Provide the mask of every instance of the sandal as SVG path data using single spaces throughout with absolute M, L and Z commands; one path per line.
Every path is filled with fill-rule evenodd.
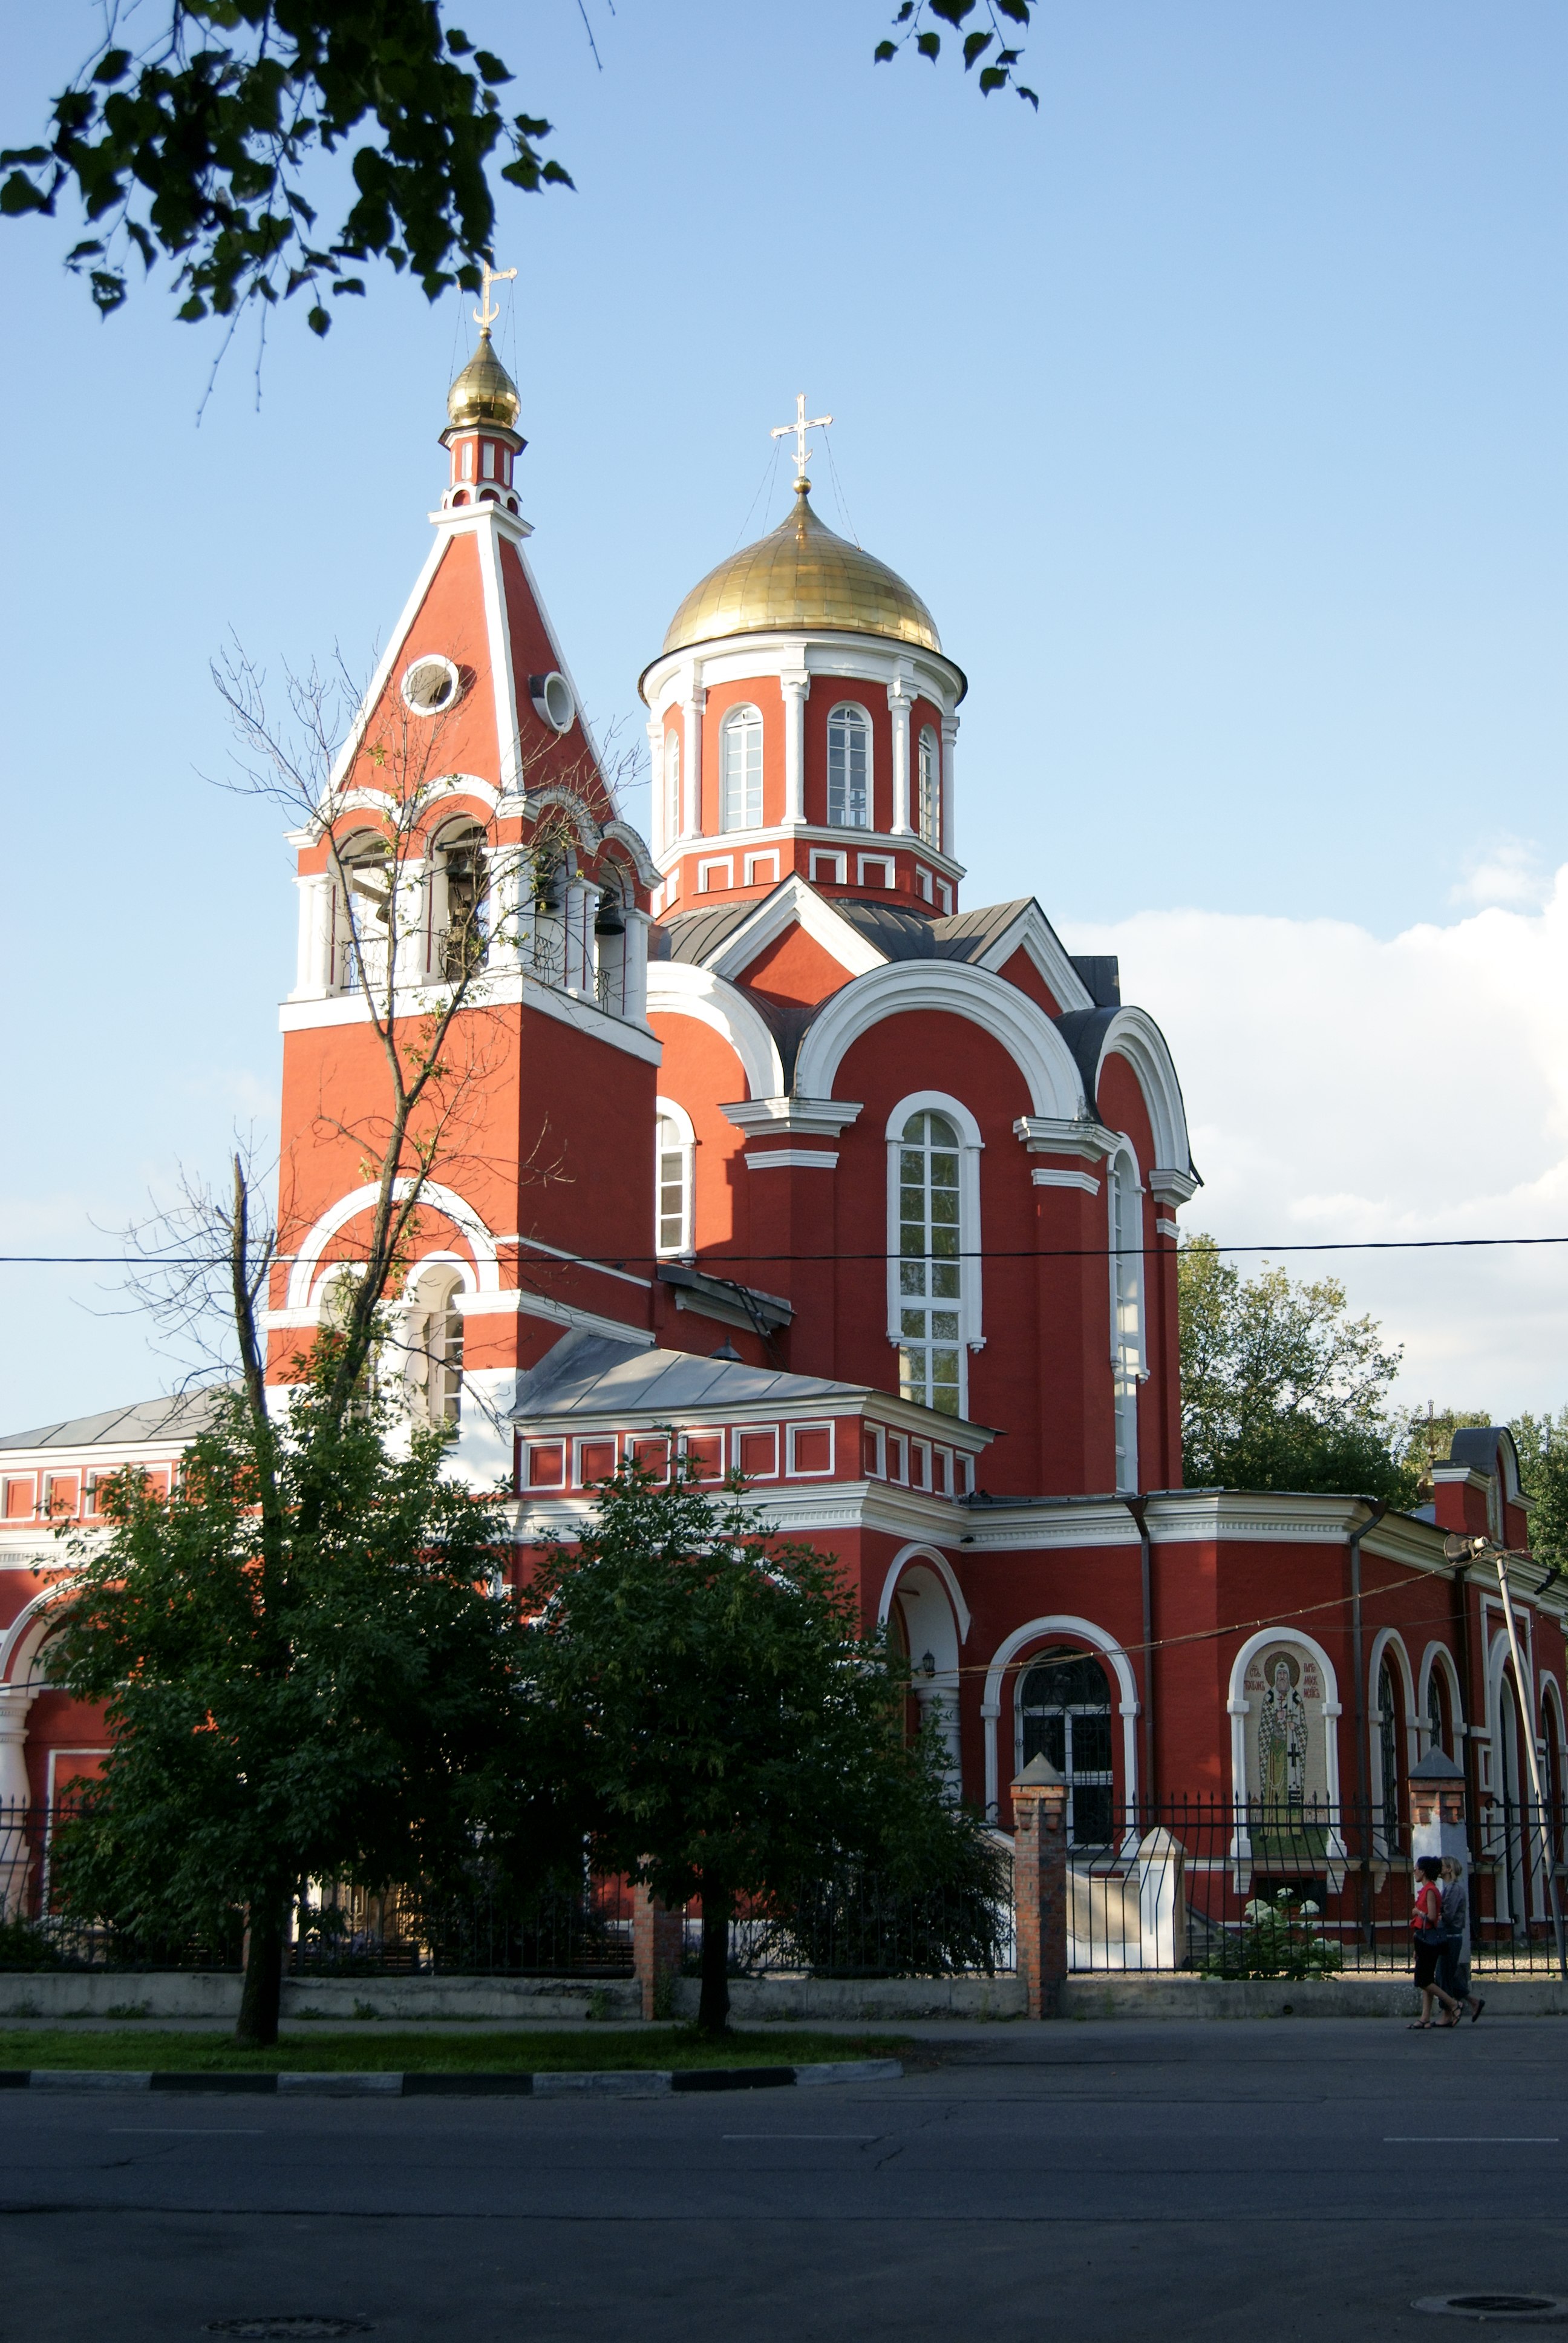
M 1411 2021 L 1407 2030 L 1432 2030 L 1431 2021 L 1427 2020 Z
M 1484 1998 L 1477 2000 L 1476 2006 L 1472 2016 L 1472 2024 L 1478 2022 L 1486 2006 Z

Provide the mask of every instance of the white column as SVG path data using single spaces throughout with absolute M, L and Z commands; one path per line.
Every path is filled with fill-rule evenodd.
M 887 687 L 892 728 L 892 817 L 890 828 L 894 835 L 910 835 L 910 759 L 911 699 L 906 679 L 901 677 Z
M 648 933 L 652 922 L 648 914 L 628 906 L 625 914 L 623 1017 L 628 1021 L 644 1025 L 647 1018 Z
M 398 989 L 439 980 L 443 972 L 440 965 L 430 966 L 433 930 L 447 923 L 444 881 L 439 887 L 440 902 L 435 900 L 437 876 L 434 866 L 422 860 L 403 862 L 393 881 L 389 943 L 394 953 L 394 979 Z M 377 940 L 388 932 L 380 929 L 372 907 L 364 906 L 359 930 L 366 964 L 374 990 L 384 985 L 385 960 L 376 947 Z M 429 900 L 427 895 L 427 876 L 431 891 Z
M 780 688 L 783 695 L 785 724 L 785 822 L 792 827 L 804 823 L 804 703 L 810 688 L 808 675 L 780 677 Z
M 953 785 L 956 736 L 959 729 L 959 719 L 955 716 L 943 719 L 941 729 L 940 827 L 939 844 L 940 851 L 950 858 L 954 853 L 954 802 Z
M 683 749 L 681 778 L 683 820 L 680 835 L 686 839 L 700 835 L 702 745 L 702 716 L 707 696 L 701 685 L 701 663 L 693 663 L 683 705 Z
M 593 921 L 598 891 L 574 876 L 566 888 L 564 990 L 592 999 L 595 993 Z
M 514 970 L 521 958 L 520 902 L 524 874 L 525 852 L 520 841 L 498 848 L 490 858 L 490 897 L 489 943 L 487 964 L 491 970 Z
M 0 1687 L 0 1918 L 10 1920 L 22 1916 L 30 1865 L 25 1820 L 31 1795 L 25 1756 L 28 1711 L 35 1695 L 34 1688 Z
M 299 893 L 296 985 L 292 999 L 321 998 L 331 990 L 331 929 L 332 876 L 329 871 L 301 876 L 295 880 Z
M 664 797 L 665 729 L 662 718 L 656 715 L 646 726 L 649 746 L 650 788 L 650 830 L 656 856 L 675 841 L 668 836 Z

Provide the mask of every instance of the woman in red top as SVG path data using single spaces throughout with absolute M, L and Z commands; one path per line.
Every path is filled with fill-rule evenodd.
M 1440 1860 L 1423 1855 L 1416 1864 L 1419 1883 L 1412 1915 L 1412 1930 L 1414 1946 L 1414 1983 L 1422 1996 L 1422 2016 L 1412 2023 L 1412 2030 L 1431 2030 L 1433 2002 L 1440 2004 L 1447 2014 L 1442 2025 L 1447 2028 L 1459 2023 L 1461 2006 L 1435 1982 L 1442 1939 L 1442 1921 Z

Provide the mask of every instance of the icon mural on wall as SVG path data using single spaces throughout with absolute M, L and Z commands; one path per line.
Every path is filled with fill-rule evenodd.
M 1253 1859 L 1280 1863 L 1292 1868 L 1319 1862 L 1325 1853 L 1325 1827 L 1329 1822 L 1324 1683 L 1319 1661 L 1299 1644 L 1282 1641 L 1260 1649 L 1247 1667 L 1242 1687 L 1247 1704 L 1248 1804 Z

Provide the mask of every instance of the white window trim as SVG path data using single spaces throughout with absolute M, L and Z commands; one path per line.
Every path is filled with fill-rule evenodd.
M 658 1243 L 659 1202 L 658 1198 L 659 1180 L 656 1149 L 654 1212 L 656 1255 L 661 1259 L 678 1259 L 689 1256 L 694 1249 L 695 1128 L 688 1112 L 678 1101 L 662 1095 L 656 1096 L 656 1143 L 658 1117 L 666 1117 L 674 1124 L 682 1161 L 682 1230 L 680 1244 L 671 1248 Z
M 777 1425 L 743 1424 L 734 1428 L 731 1434 L 733 1464 L 736 1471 L 748 1472 L 742 1462 L 742 1441 L 770 1436 L 773 1443 L 771 1463 L 768 1470 L 762 1473 L 748 1473 L 748 1479 L 770 1480 L 780 1478 L 779 1431 Z
M 829 850 L 811 850 L 809 864 L 809 879 L 814 882 L 826 879 L 829 883 L 847 884 L 847 853 Z M 824 870 L 822 865 L 832 866 Z
M 729 889 L 733 887 L 733 856 L 726 856 L 700 860 L 699 864 L 698 892 L 709 891 L 716 888 Z M 716 880 L 713 874 L 720 872 L 722 876 Z
M 968 1362 L 970 1353 L 983 1346 L 980 1159 L 985 1145 L 978 1121 L 969 1109 L 947 1093 L 924 1091 L 908 1095 L 895 1106 L 887 1121 L 887 1279 L 888 1339 L 897 1348 L 900 1341 L 899 1171 L 898 1153 L 905 1123 L 916 1113 L 933 1111 L 946 1115 L 958 1129 L 960 1144 L 960 1414 L 968 1415 Z
M 915 818 L 911 825 L 922 844 L 939 853 L 942 852 L 943 805 L 943 761 L 940 732 L 929 720 L 919 727 L 915 737 L 912 773 Z M 920 819 L 920 780 L 922 747 L 929 735 L 934 745 L 933 768 L 931 777 L 930 801 L 934 828 L 930 832 L 922 827 Z
M 724 1426 L 692 1427 L 680 1431 L 678 1437 L 678 1455 L 684 1459 L 689 1453 L 689 1444 L 694 1439 L 717 1440 L 719 1443 L 719 1467 L 711 1483 L 704 1480 L 697 1484 L 702 1486 L 722 1483 L 726 1474 L 727 1437 Z
M 1105 1179 L 1110 1353 L 1113 1377 L 1113 1408 L 1120 1412 L 1123 1400 L 1116 1386 L 1124 1370 L 1120 1328 L 1121 1297 L 1121 1264 L 1118 1250 L 1119 1202 L 1123 1194 L 1131 1198 L 1140 1238 L 1144 1238 L 1144 1189 L 1140 1177 L 1136 1152 L 1129 1137 L 1119 1133 L 1119 1144 L 1107 1162 Z M 1129 1411 L 1131 1422 L 1131 1475 L 1122 1484 L 1134 1493 L 1141 1485 L 1139 1399 L 1142 1385 L 1148 1380 L 1146 1250 L 1138 1255 L 1134 1268 L 1137 1349 Z
M 719 725 L 719 826 L 721 832 L 754 831 L 763 826 L 766 804 L 766 730 L 761 709 L 753 703 L 741 702 L 725 710 Z M 731 732 L 754 718 L 762 738 L 762 767 L 759 786 L 759 801 L 757 820 L 753 822 L 744 818 L 732 821 L 729 812 L 727 769 L 729 739 Z
M 745 883 L 749 885 L 766 883 L 777 884 L 779 880 L 779 855 L 777 850 L 765 852 L 749 854 L 744 858 Z M 761 868 L 764 864 L 769 866 L 765 878 Z
M 836 1426 L 833 1419 L 798 1423 L 790 1423 L 787 1427 L 787 1477 L 831 1478 L 836 1463 Z M 829 1437 L 829 1462 L 823 1467 L 803 1467 L 798 1463 L 796 1453 L 798 1438 L 803 1433 L 826 1431 Z
M 875 809 L 874 728 L 869 711 L 863 703 L 850 699 L 836 701 L 829 710 L 827 721 L 829 728 L 841 710 L 851 709 L 859 717 L 864 726 L 866 737 L 866 820 L 861 824 L 833 820 L 831 809 L 831 751 L 829 746 L 826 776 L 827 787 L 826 803 L 828 827 L 840 830 L 874 830 L 877 827 Z
M 937 890 L 943 916 L 950 916 L 952 911 L 952 888 L 946 880 L 937 880 Z
M 889 854 L 860 854 L 857 858 L 857 885 L 875 884 L 890 890 L 896 885 L 896 864 L 893 857 Z M 872 880 L 868 876 L 869 870 L 874 865 L 883 874 L 879 880 Z

